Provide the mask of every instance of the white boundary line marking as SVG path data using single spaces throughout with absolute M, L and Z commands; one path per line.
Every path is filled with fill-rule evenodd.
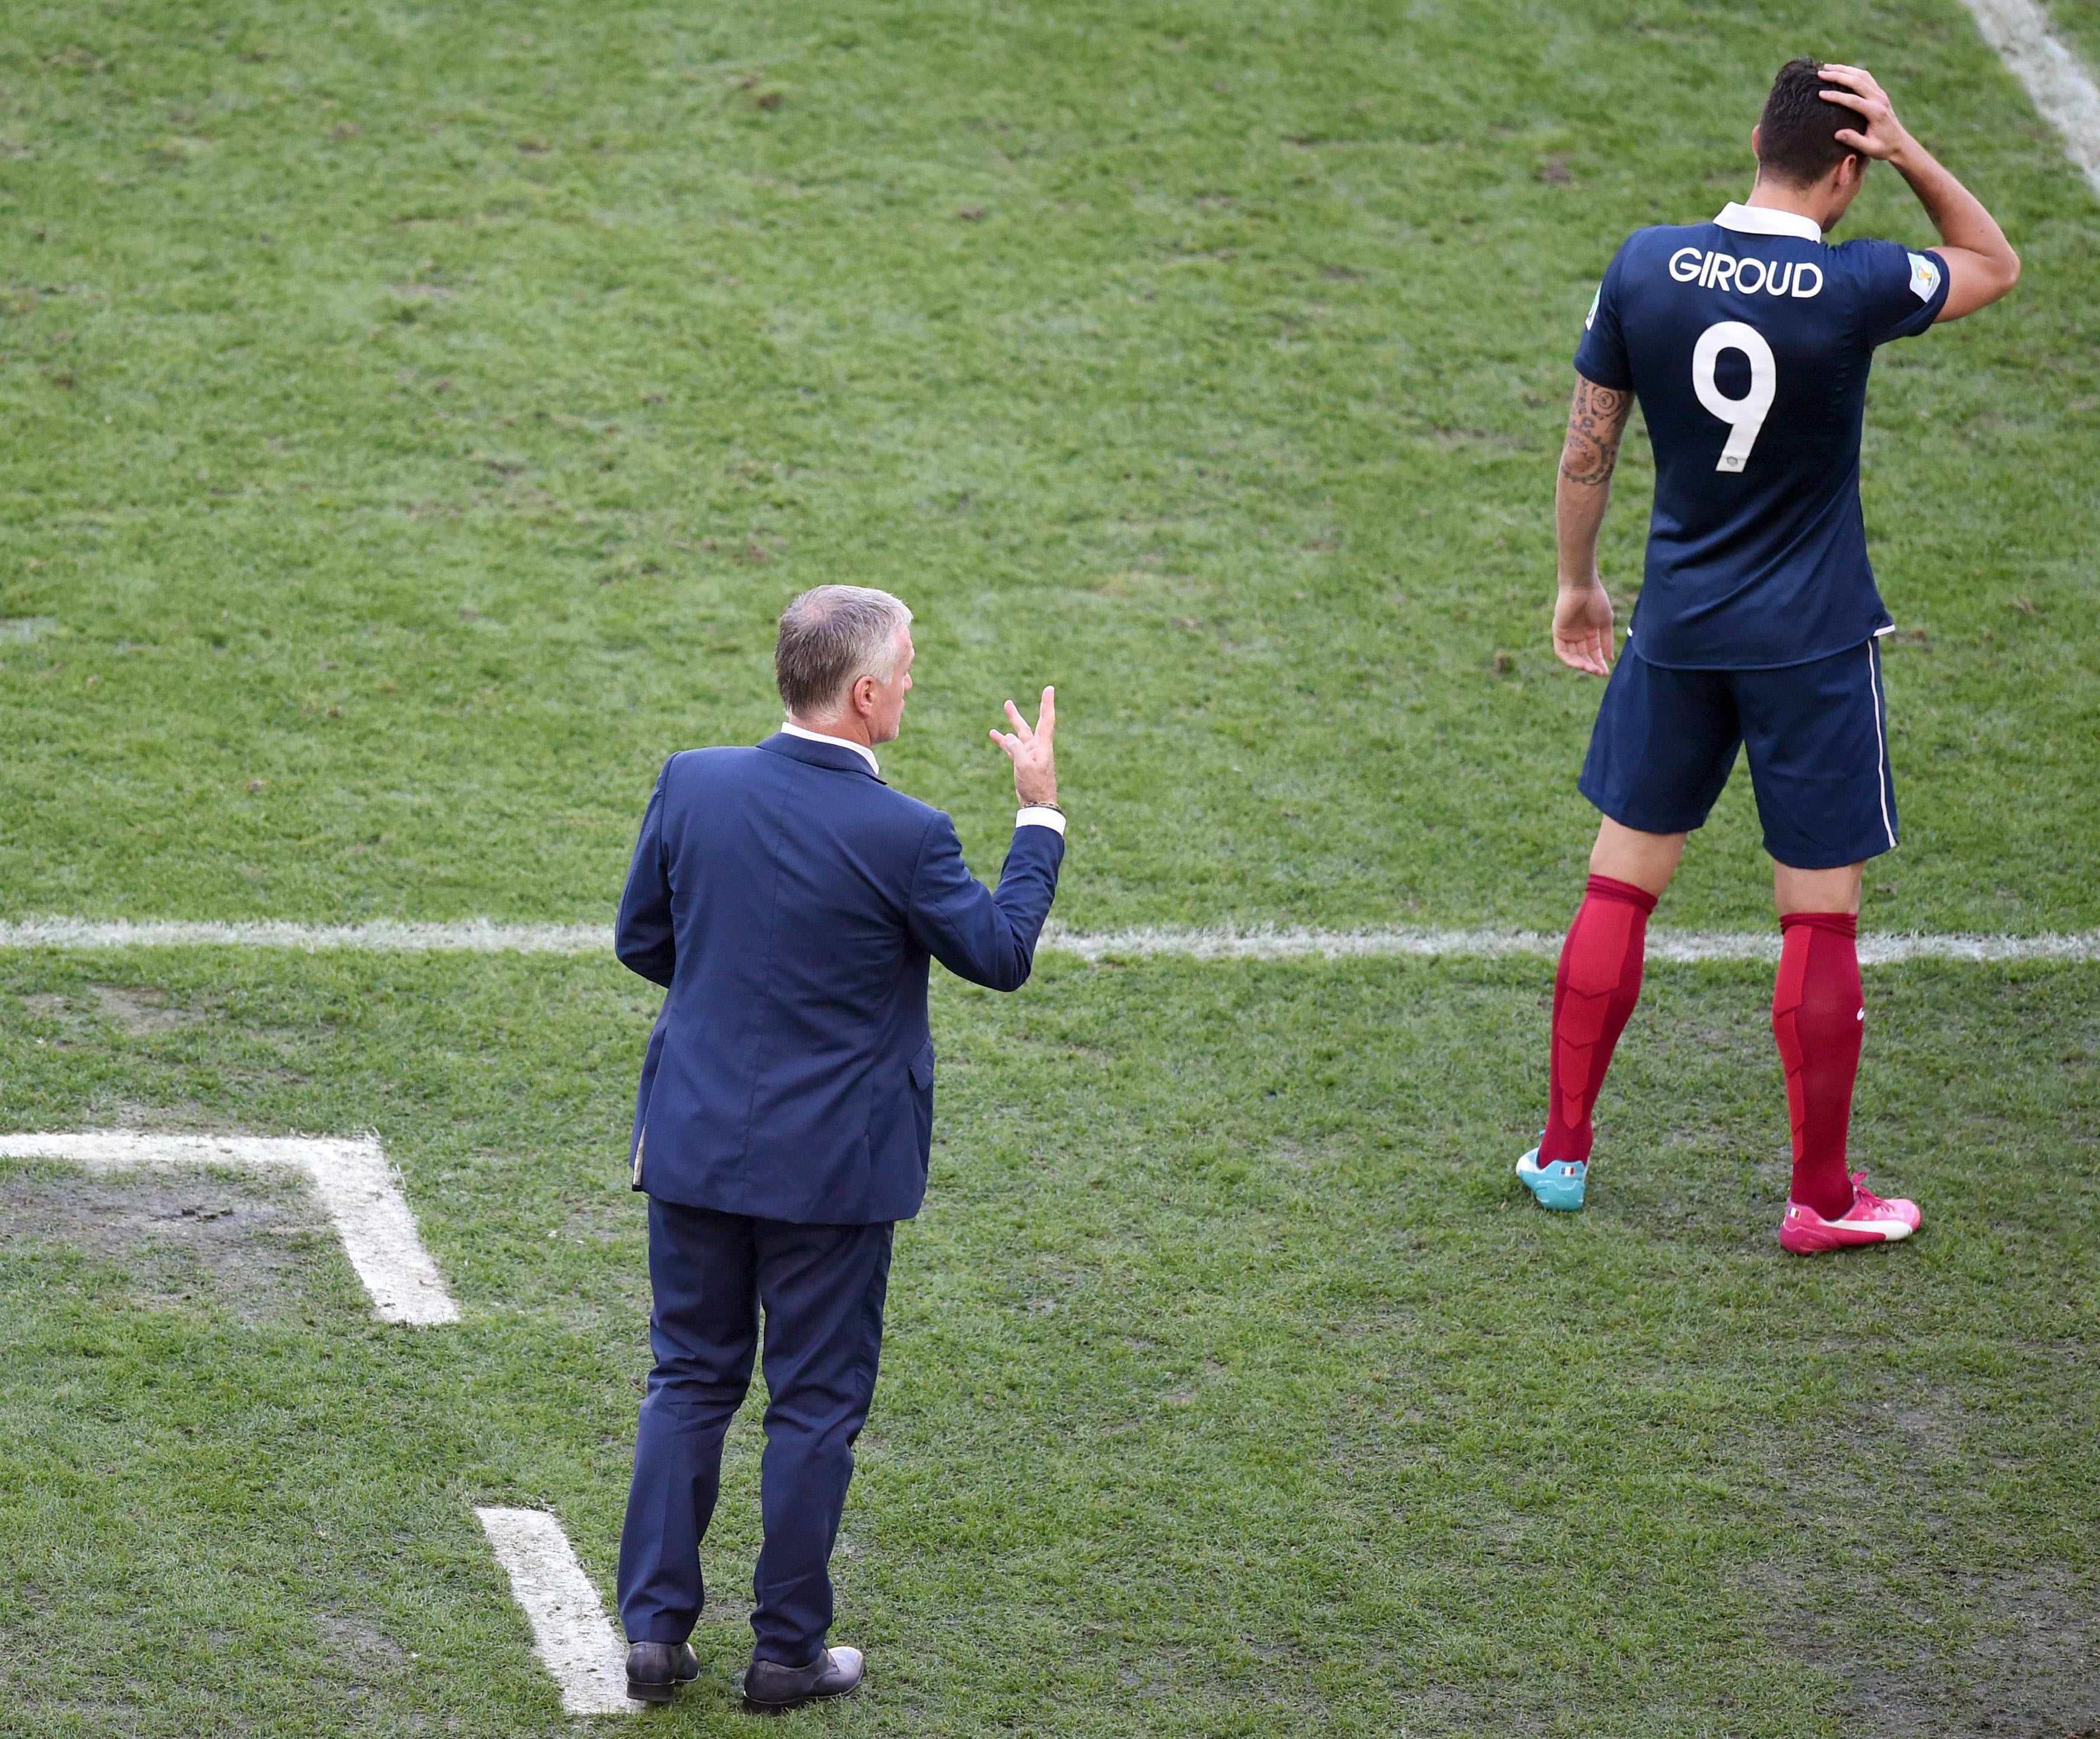
M 0 949 L 46 947 L 92 951 L 146 947 L 227 947 L 399 953 L 454 952 L 611 956 L 614 939 L 610 926 L 581 925 L 503 925 L 481 919 L 454 923 L 311 925 L 285 921 L 90 920 L 54 918 L 0 923 Z M 1284 925 L 1239 927 L 1143 926 L 1105 932 L 1073 932 L 1053 922 L 1043 932 L 1040 947 L 1091 960 L 1158 956 L 1217 960 L 1410 956 L 1455 958 L 1558 956 L 1561 933 L 1493 928 L 1462 929 L 1389 927 L 1344 930 Z M 1974 962 L 2100 962 L 2100 931 L 2026 935 L 1868 932 L 1859 938 L 1863 965 L 1930 960 Z M 1780 942 L 1774 931 L 1680 931 L 1665 929 L 1649 932 L 1647 957 L 1659 961 L 1755 961 L 1776 960 Z
M 2019 80 L 2040 112 L 2061 134 L 2067 152 L 2083 173 L 2096 194 L 2100 196 L 2100 90 L 2072 50 L 2053 32 L 2046 11 L 2034 0 L 1964 0 L 1983 37 Z
M 99 920 L 46 916 L 0 924 L 0 948 L 114 949 L 137 947 L 214 946 L 280 948 L 306 951 L 447 952 L 561 954 L 611 953 L 613 932 L 609 925 L 501 924 L 481 918 L 448 923 L 377 922 L 331 925 L 279 920 Z
M 422 1242 L 404 1196 L 377 1138 L 341 1139 L 183 1136 L 121 1131 L 0 1134 L 0 1157 L 55 1160 L 98 1169 L 214 1166 L 256 1169 L 294 1168 L 307 1176 L 334 1224 L 348 1257 L 373 1300 L 376 1313 L 384 1322 L 430 1326 L 458 1321 L 459 1313 Z
M 637 1707 L 625 1696 L 624 1652 L 602 1606 L 597 1590 L 585 1573 L 556 1516 L 549 1512 L 518 1508 L 478 1507 L 476 1511 L 498 1561 L 509 1577 L 514 1596 L 531 1622 L 536 1652 L 560 1688 L 563 1710 L 570 1715 L 625 1713 Z
M 1438 930 L 1401 928 L 1342 931 L 1306 928 L 1202 929 L 1150 927 L 1083 934 L 1063 932 L 1052 926 L 1043 936 L 1042 947 L 1078 955 L 1089 960 L 1162 956 L 1207 960 L 1267 960 L 1315 956 L 1330 959 L 1406 956 L 1458 958 L 1557 957 L 1564 940 L 1561 933 L 1509 929 Z M 1862 965 L 1926 960 L 1983 962 L 2031 960 L 2085 962 L 2100 960 L 2100 931 L 2034 936 L 1870 933 L 1858 938 Z M 1778 932 L 1677 931 L 1663 929 L 1648 933 L 1647 959 L 1672 962 L 1777 960 L 1781 947 Z

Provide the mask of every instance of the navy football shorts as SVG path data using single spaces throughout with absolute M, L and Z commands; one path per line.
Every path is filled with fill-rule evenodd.
M 1806 664 L 1776 669 L 1743 670 L 1679 669 L 1648 664 L 1629 641 L 1612 673 L 1597 717 L 1578 788 L 1603 814 L 1629 828 L 1654 833 L 1689 832 L 1702 825 L 1731 774 L 1739 744 L 1746 747 L 1767 852 L 1781 865 L 1810 870 L 1849 866 L 1896 848 L 1896 808 L 1886 753 L 1886 717 L 1878 641 Z

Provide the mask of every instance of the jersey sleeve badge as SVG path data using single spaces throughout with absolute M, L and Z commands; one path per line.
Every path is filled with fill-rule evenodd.
M 1584 328 L 1586 332 L 1592 329 L 1601 300 L 1601 283 L 1595 294 L 1584 321 Z
M 1908 256 L 1911 269 L 1909 287 L 1921 302 L 1930 302 L 1937 292 L 1941 279 L 1941 266 L 1931 255 L 1911 252 Z

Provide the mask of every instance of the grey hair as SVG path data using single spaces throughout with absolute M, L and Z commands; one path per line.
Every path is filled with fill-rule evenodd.
M 779 619 L 775 656 L 776 682 L 791 717 L 829 718 L 844 706 L 849 690 L 864 675 L 887 683 L 895 677 L 899 653 L 898 635 L 912 620 L 911 610 L 893 594 L 873 588 L 826 584 L 802 593 L 791 602 Z

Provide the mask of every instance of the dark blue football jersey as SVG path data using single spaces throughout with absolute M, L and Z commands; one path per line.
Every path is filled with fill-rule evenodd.
M 1873 350 L 1883 342 L 1923 332 L 1939 315 L 1948 290 L 1945 262 L 1887 241 L 1860 239 L 1829 247 L 1810 218 L 1732 204 L 1713 223 L 1639 230 L 1623 244 L 1603 277 L 1574 362 L 1578 373 L 1601 386 L 1636 393 L 1651 437 L 1657 471 L 1643 585 L 1630 632 L 1640 655 L 1652 664 L 1683 669 L 1760 669 L 1807 662 L 1860 644 L 1891 625 L 1869 567 L 1858 486 L 1864 402 Z

